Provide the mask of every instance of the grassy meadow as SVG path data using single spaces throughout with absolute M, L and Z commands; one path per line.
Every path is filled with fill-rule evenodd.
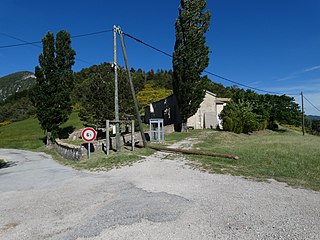
M 38 121 L 34 116 L 30 118 L 22 121 L 15 122 L 6 126 L 0 127 L 0 148 L 9 148 L 29 150 L 36 150 L 44 145 L 44 141 L 45 133 L 41 128 Z M 78 116 L 78 113 L 74 112 L 70 116 L 69 120 L 60 127 L 63 129 L 81 129 L 83 126 Z
M 0 127 L 0 148 L 10 148 L 45 152 L 49 154 L 56 160 L 62 164 L 70 166 L 76 169 L 99 170 L 107 170 L 125 165 L 129 165 L 141 159 L 145 156 L 152 154 L 155 151 L 150 149 L 137 148 L 132 152 L 124 147 L 120 153 L 113 152 L 108 156 L 100 152 L 92 153 L 90 159 L 84 158 L 80 161 L 69 161 L 64 159 L 52 149 L 46 147 L 43 141 L 46 134 L 41 129 L 38 120 L 35 118 L 29 118 L 29 119 L 22 121 L 12 123 L 12 124 Z M 73 130 L 78 130 L 83 128 L 83 124 L 78 117 L 78 113 L 74 112 L 66 123 L 61 126 L 63 130 L 64 134 Z M 85 142 L 77 138 L 76 142 L 70 140 L 69 143 L 80 144 Z M 0 166 L 5 164 L 0 158 Z M 69 142 L 66 138 L 63 142 Z
M 313 189 L 320 190 L 320 137 L 309 135 L 302 136 L 300 133 L 290 130 L 285 130 L 276 132 L 268 130 L 257 132 L 250 135 L 213 131 L 202 135 L 201 141 L 193 146 L 194 149 L 205 151 L 227 153 L 240 156 L 240 160 L 233 160 L 215 157 L 197 156 L 190 157 L 198 167 L 209 172 L 237 175 L 260 180 L 273 179 L 288 183 L 289 185 Z

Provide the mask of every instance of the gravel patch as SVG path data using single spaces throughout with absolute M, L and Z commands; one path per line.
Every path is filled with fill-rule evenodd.
M 0 149 L 0 157 L 15 164 L 0 171 L 0 239 L 80 239 L 84 240 L 111 239 L 303 239 L 320 239 L 320 193 L 302 189 L 294 189 L 276 181 L 264 182 L 256 182 L 233 176 L 211 174 L 191 169 L 185 160 L 166 160 L 167 154 L 158 152 L 141 162 L 105 173 L 91 173 L 81 172 L 59 165 L 46 154 L 15 150 Z

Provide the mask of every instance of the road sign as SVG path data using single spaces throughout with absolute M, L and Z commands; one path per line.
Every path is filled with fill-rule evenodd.
M 97 132 L 92 128 L 90 127 L 86 127 L 88 128 L 84 128 L 81 133 L 82 138 L 85 142 L 89 143 L 94 141 L 95 140 L 97 136 Z

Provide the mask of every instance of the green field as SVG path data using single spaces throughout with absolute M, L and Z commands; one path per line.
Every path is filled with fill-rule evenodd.
M 56 160 L 64 165 L 68 165 L 76 169 L 101 170 L 107 170 L 125 165 L 129 165 L 140 160 L 145 156 L 152 154 L 155 151 L 150 149 L 137 148 L 132 152 L 124 147 L 120 153 L 113 152 L 108 156 L 102 153 L 97 152 L 92 154 L 90 160 L 85 157 L 80 161 L 71 161 L 65 160 L 52 149 L 46 148 L 44 142 L 45 133 L 41 129 L 37 119 L 35 118 L 29 118 L 29 119 L 1 127 L 0 128 L 0 148 L 10 148 L 45 152 L 51 155 Z M 66 132 L 72 130 L 78 130 L 83 128 L 83 125 L 78 116 L 78 113 L 74 112 L 71 115 L 68 121 L 60 127 Z M 4 162 L 0 160 L 0 166 L 4 165 Z M 77 140 L 78 143 L 83 143 L 83 140 Z M 74 144 L 74 141 L 70 142 Z
M 45 135 L 44 131 L 41 128 L 37 119 L 33 117 L 26 120 L 12 123 L 12 124 L 0 127 L 0 148 L 11 148 L 29 150 L 36 150 L 44 145 L 44 142 L 43 142 Z M 62 129 L 81 129 L 83 126 L 78 116 L 78 113 L 75 112 L 71 114 L 69 119 L 66 123 L 62 125 Z
M 238 155 L 241 159 L 235 160 L 214 157 L 198 156 L 192 156 L 191 158 L 198 167 L 209 172 L 237 175 L 260 180 L 273 179 L 285 182 L 293 186 L 308 188 L 316 190 L 320 190 L 320 137 L 309 135 L 302 136 L 301 134 L 291 130 L 287 130 L 276 132 L 266 130 L 249 135 L 241 134 L 240 135 L 228 132 L 217 132 L 219 131 L 206 132 L 201 139 L 201 142 L 193 146 L 194 149 L 205 151 L 226 153 Z

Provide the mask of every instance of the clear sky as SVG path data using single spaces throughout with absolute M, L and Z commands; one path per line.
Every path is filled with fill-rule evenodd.
M 207 44 L 212 52 L 210 56 L 210 64 L 206 70 L 232 80 L 257 88 L 282 93 L 290 93 L 297 94 L 303 91 L 305 96 L 320 110 L 320 0 L 241 0 L 207 0 L 207 7 L 212 15 L 210 30 L 207 34 Z M 38 57 L 42 49 L 32 45 L 7 48 L 1 48 L 1 46 L 23 43 L 6 35 L 31 42 L 41 40 L 48 30 L 55 33 L 61 30 L 66 30 L 73 35 L 83 34 L 112 29 L 113 25 L 119 25 L 123 31 L 132 35 L 168 53 L 172 54 L 175 38 L 174 24 L 178 14 L 179 0 L 170 0 L 152 1 L 148 0 L 122 1 L 93 0 L 89 1 L 80 0 L 76 1 L 64 0 L 47 1 L 43 0 L 1 0 L 0 28 L 0 77 L 14 72 L 23 70 L 34 71 L 34 67 L 38 64 Z M 113 34 L 111 32 L 73 39 L 71 44 L 77 53 L 74 71 L 96 64 L 113 61 Z M 140 44 L 129 38 L 125 38 L 130 67 L 140 68 L 146 71 L 153 69 L 172 69 L 170 58 Z M 320 115 L 319 111 L 306 102 L 306 114 Z M 211 80 L 229 86 L 233 84 L 221 79 L 209 76 Z M 120 64 L 123 64 L 120 48 L 118 58 L 121 59 Z M 296 101 L 300 103 L 299 96 Z

